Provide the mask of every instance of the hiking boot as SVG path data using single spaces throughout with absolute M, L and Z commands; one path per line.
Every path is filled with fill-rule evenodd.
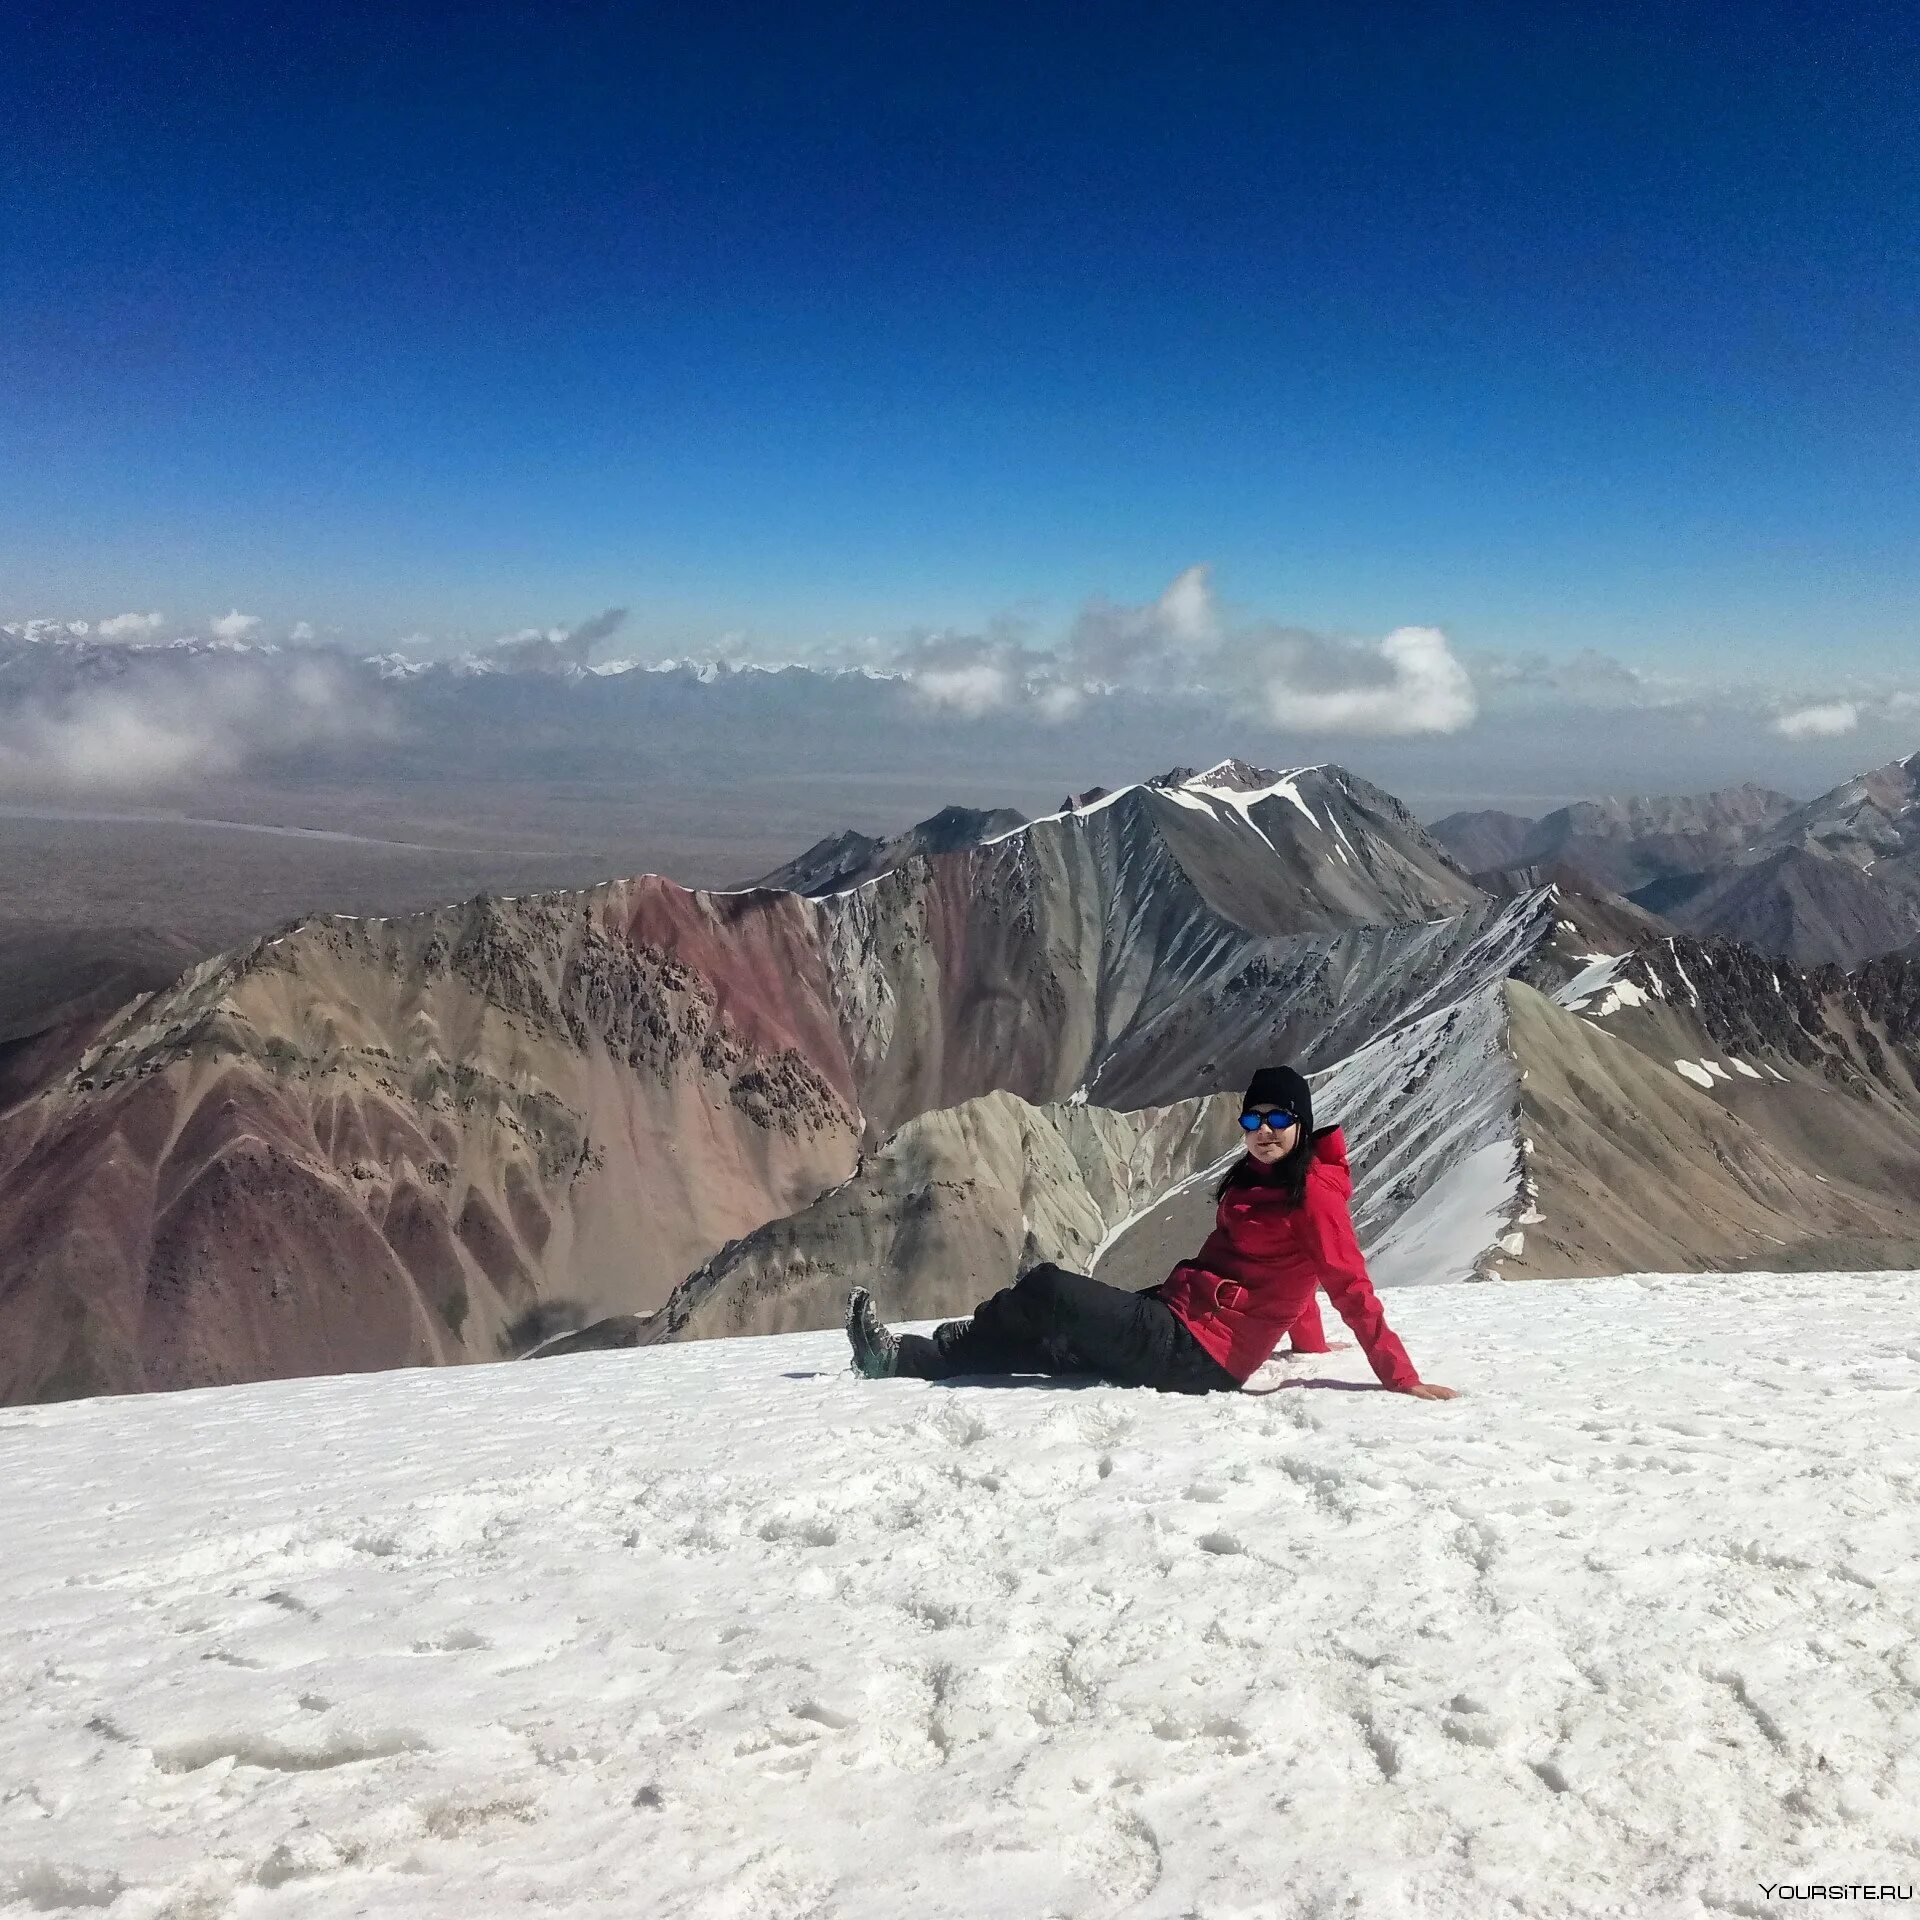
M 896 1373 L 899 1347 L 898 1337 L 881 1322 L 871 1295 L 865 1288 L 855 1287 L 849 1294 L 846 1318 L 846 1328 L 852 1352 L 852 1369 L 867 1379 L 892 1377 Z

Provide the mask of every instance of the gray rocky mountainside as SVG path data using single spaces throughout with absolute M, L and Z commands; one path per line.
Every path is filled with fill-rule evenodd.
M 552 1351 L 557 1340 L 686 1338 L 830 1322 L 849 1269 L 861 1270 L 893 1310 L 955 1311 L 1036 1256 L 1121 1268 L 1150 1255 L 1233 1139 L 1234 1090 L 1267 1059 L 1302 1061 L 1353 1134 L 1358 1217 L 1383 1285 L 1665 1264 L 1780 1264 L 1834 1250 L 1911 1263 L 1919 1224 L 1911 962 L 1801 977 L 1740 948 L 1663 935 L 1615 898 L 1558 883 L 1478 888 L 1391 796 L 1333 765 L 1282 773 L 1230 762 L 1080 797 L 1052 816 L 986 832 L 972 819 L 865 853 L 849 885 L 700 892 L 651 876 L 528 898 L 489 897 L 401 919 L 314 918 L 197 965 L 101 1021 L 0 1120 L 0 1396 L 15 1400 Z
M 1525 864 L 1526 850 L 1537 823 L 1536 818 L 1497 809 L 1453 813 L 1428 824 L 1428 832 L 1469 873 L 1497 871 Z
M 95 928 L 27 923 L 0 926 L 0 1113 L 26 1099 L 59 1074 L 118 1010 L 131 1000 L 167 985 L 201 954 L 193 942 L 177 934 L 146 928 Z
M 1398 1020 L 1316 1077 L 1315 1112 L 1346 1128 L 1356 1172 L 1355 1219 L 1379 1286 L 1485 1279 L 1542 1279 L 1626 1270 L 1909 1266 L 1920 1243 L 1920 967 L 1905 958 L 1799 976 L 1736 944 L 1673 938 L 1611 956 L 1589 956 L 1579 905 L 1556 890 L 1505 932 L 1519 938 L 1459 972 L 1439 1005 Z M 659 1315 L 586 1330 L 571 1346 L 640 1343 L 832 1325 L 850 1275 L 873 1286 L 897 1318 L 954 1315 L 1037 1258 L 1054 1259 L 1132 1289 L 1151 1284 L 1198 1247 L 1211 1226 L 1214 1182 L 1236 1153 L 1234 1094 L 1109 1119 L 1128 1122 L 1089 1183 L 1062 1133 L 1084 1123 L 1084 1110 L 994 1101 L 913 1123 L 814 1206 L 738 1240 L 688 1278 Z M 1184 1149 L 1147 1181 L 1120 1175 L 1164 1153 L 1170 1134 Z M 1039 1166 L 1054 1210 L 1033 1207 L 1026 1171 Z
M 1804 805 L 1763 787 L 1748 786 L 1693 798 L 1577 803 L 1534 822 L 1519 836 L 1512 814 L 1460 814 L 1436 823 L 1430 831 L 1478 876 L 1500 867 L 1554 865 L 1585 876 L 1692 934 L 1732 938 L 1803 967 L 1853 965 L 1909 945 L 1920 933 L 1920 753 L 1861 775 Z
M 1920 752 L 1857 777 L 1782 816 L 1735 859 L 1638 896 L 1677 924 L 1697 934 L 1733 937 L 1804 966 L 1852 966 L 1909 944 L 1920 932 Z
M 1676 926 L 1707 936 L 1730 937 L 1801 966 L 1855 965 L 1908 943 L 1920 919 L 1911 895 L 1849 860 L 1792 845 L 1762 849 L 1722 870 L 1673 878 L 1642 889 L 1635 898 Z
M 0 1124 L 0 1395 L 17 1399 L 513 1354 L 570 1323 L 661 1306 L 675 1285 L 731 1238 L 806 1205 L 909 1119 L 1000 1089 L 1035 1102 L 1162 1103 L 1234 1079 L 1353 982 L 1349 1019 L 1384 1018 L 1424 989 L 1421 971 L 1493 910 L 1392 798 L 1334 767 L 1267 779 L 1228 766 L 1143 784 L 978 844 L 912 854 L 871 881 L 826 899 L 771 889 L 695 892 L 653 876 L 527 899 L 492 897 L 405 918 L 310 920 L 206 962 L 128 1005 Z M 1398 968 L 1380 957 L 1376 928 L 1408 955 Z
M 1627 894 L 1662 878 L 1704 871 L 1748 849 L 1766 830 L 1792 813 L 1797 804 L 1790 796 L 1749 784 L 1698 796 L 1616 797 L 1572 803 L 1535 820 L 1500 812 L 1456 814 L 1433 824 L 1429 831 L 1472 872 L 1521 865 L 1562 865 L 1581 872 L 1616 893 Z

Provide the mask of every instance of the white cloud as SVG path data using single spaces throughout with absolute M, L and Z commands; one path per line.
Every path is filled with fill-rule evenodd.
M 1857 703 L 1846 699 L 1804 707 L 1781 715 L 1772 723 L 1776 732 L 1791 739 L 1830 738 L 1849 733 L 1857 729 L 1860 713 Z
M 976 718 L 1007 706 L 1015 683 L 1005 666 L 985 660 L 961 665 L 923 668 L 912 676 L 913 692 L 923 704 L 938 709 L 950 710 L 968 718 Z
M 1034 653 L 1011 623 L 1002 623 L 987 634 L 919 633 L 892 648 L 879 664 L 904 682 L 917 705 L 971 719 L 1006 709 L 1031 692 L 1036 678 L 1050 678 L 1048 656 Z
M 1484 687 L 1490 700 L 1513 704 L 1535 704 L 1548 701 L 1580 708 L 1637 710 L 1685 705 L 1699 690 L 1688 680 L 1643 669 L 1589 647 L 1567 656 L 1551 656 L 1537 652 L 1517 655 L 1477 649 L 1464 658 L 1477 687 Z
M 244 640 L 258 630 L 262 623 L 259 616 L 243 614 L 236 609 L 209 622 L 211 633 L 220 640 L 232 642 Z
M 207 655 L 175 667 L 169 654 L 135 656 L 144 663 L 107 686 L 89 685 L 0 714 L 0 791 L 100 795 L 178 788 L 278 754 L 384 735 L 389 717 L 340 660 L 327 656 Z
M 103 619 L 99 624 L 98 633 L 101 638 L 115 641 L 140 639 L 158 631 L 164 624 L 163 615 L 157 612 L 141 613 L 129 612 Z
M 1219 638 L 1219 622 L 1211 588 L 1209 569 L 1204 563 L 1187 568 L 1167 587 L 1154 607 L 1155 613 L 1173 638 L 1191 645 L 1202 645 Z
M 497 639 L 489 651 L 492 660 L 505 668 L 556 671 L 588 668 L 595 647 L 618 630 L 628 617 L 626 607 L 611 607 L 572 627 L 525 628 Z
M 1207 565 L 1185 568 L 1152 603 L 1129 607 L 1098 598 L 1088 602 L 1077 618 L 1065 645 L 1063 665 L 1068 676 L 1082 683 L 1112 685 L 1190 681 L 1197 654 L 1219 644 L 1223 634 Z
M 308 643 L 316 638 L 316 630 L 310 621 L 301 620 L 294 623 L 288 634 L 289 641 L 295 643 Z
M 1090 695 L 1105 693 L 1160 694 L 1184 703 L 1217 704 L 1234 713 L 1264 707 L 1286 731 L 1382 735 L 1458 732 L 1479 712 L 1471 674 L 1437 628 L 1404 627 L 1377 641 L 1342 640 L 1269 623 L 1232 624 L 1222 615 L 1204 564 L 1183 570 L 1155 599 L 1134 607 L 1097 599 L 1084 606 L 1058 650 L 1035 647 L 1018 625 L 1004 621 L 985 634 L 919 634 L 885 652 L 877 663 L 907 681 L 920 705 L 973 718 L 1004 710 L 1056 724 L 1082 712 Z
M 1471 723 L 1479 710 L 1471 679 L 1439 628 L 1406 626 L 1392 631 L 1374 647 L 1349 649 L 1348 665 L 1354 669 L 1349 684 L 1331 687 L 1299 684 L 1286 673 L 1270 681 L 1266 690 L 1269 710 L 1277 725 L 1305 731 L 1381 735 L 1457 732 Z
M 1054 682 L 1031 690 L 1030 696 L 1035 710 L 1041 719 L 1057 724 L 1072 717 L 1085 705 L 1086 695 L 1083 689 L 1063 682 Z
M 1289 732 L 1383 735 L 1456 732 L 1471 723 L 1479 710 L 1471 673 L 1437 628 L 1405 626 L 1379 641 L 1345 640 L 1268 622 L 1235 622 L 1225 617 L 1215 597 L 1207 566 L 1186 568 L 1154 601 L 1132 608 L 1097 599 L 1081 611 L 1058 660 L 1064 680 L 1084 686 L 1212 696 L 1232 704 L 1256 700 Z

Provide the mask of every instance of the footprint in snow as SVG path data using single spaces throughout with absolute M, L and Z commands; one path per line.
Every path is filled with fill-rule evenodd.
M 427 1750 L 427 1743 L 420 1735 L 400 1729 L 361 1735 L 342 1730 L 317 1741 L 294 1743 L 269 1735 L 248 1733 L 204 1735 L 153 1748 L 154 1765 L 164 1774 L 194 1773 L 223 1760 L 235 1765 L 282 1773 L 321 1771 Z
M 1097 1912 L 1118 1914 L 1127 1911 L 1154 1891 L 1162 1876 L 1162 1853 L 1154 1831 L 1137 1812 L 1117 1803 L 1109 1803 L 1071 1843 L 1066 1857 L 1076 1876 L 1084 1879 L 1101 1902 Z
M 455 1628 L 443 1634 L 415 1641 L 408 1650 L 415 1655 L 431 1655 L 456 1652 L 488 1650 L 492 1644 L 485 1636 L 469 1628 Z
M 38 1859 L 0 1870 L 0 1896 L 9 1906 L 17 1901 L 33 1912 L 55 1912 L 78 1908 L 104 1910 L 117 1902 L 126 1884 L 112 1871 Z
M 970 1447 L 987 1438 L 991 1430 L 986 1420 L 979 1414 L 953 1402 L 946 1402 L 925 1417 L 924 1424 L 938 1436 L 957 1448 Z
M 812 1698 L 792 1708 L 793 1717 L 836 1731 L 844 1731 L 856 1726 L 856 1721 L 851 1717 Z

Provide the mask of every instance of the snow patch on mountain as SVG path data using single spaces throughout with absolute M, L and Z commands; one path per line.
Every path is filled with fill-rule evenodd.
M 1605 1018 L 1624 1007 L 1641 1007 L 1658 994 L 1657 980 L 1650 989 L 1620 976 L 1634 956 L 1630 954 L 1584 956 L 1590 963 L 1551 996 L 1559 1005 L 1597 1020 Z

